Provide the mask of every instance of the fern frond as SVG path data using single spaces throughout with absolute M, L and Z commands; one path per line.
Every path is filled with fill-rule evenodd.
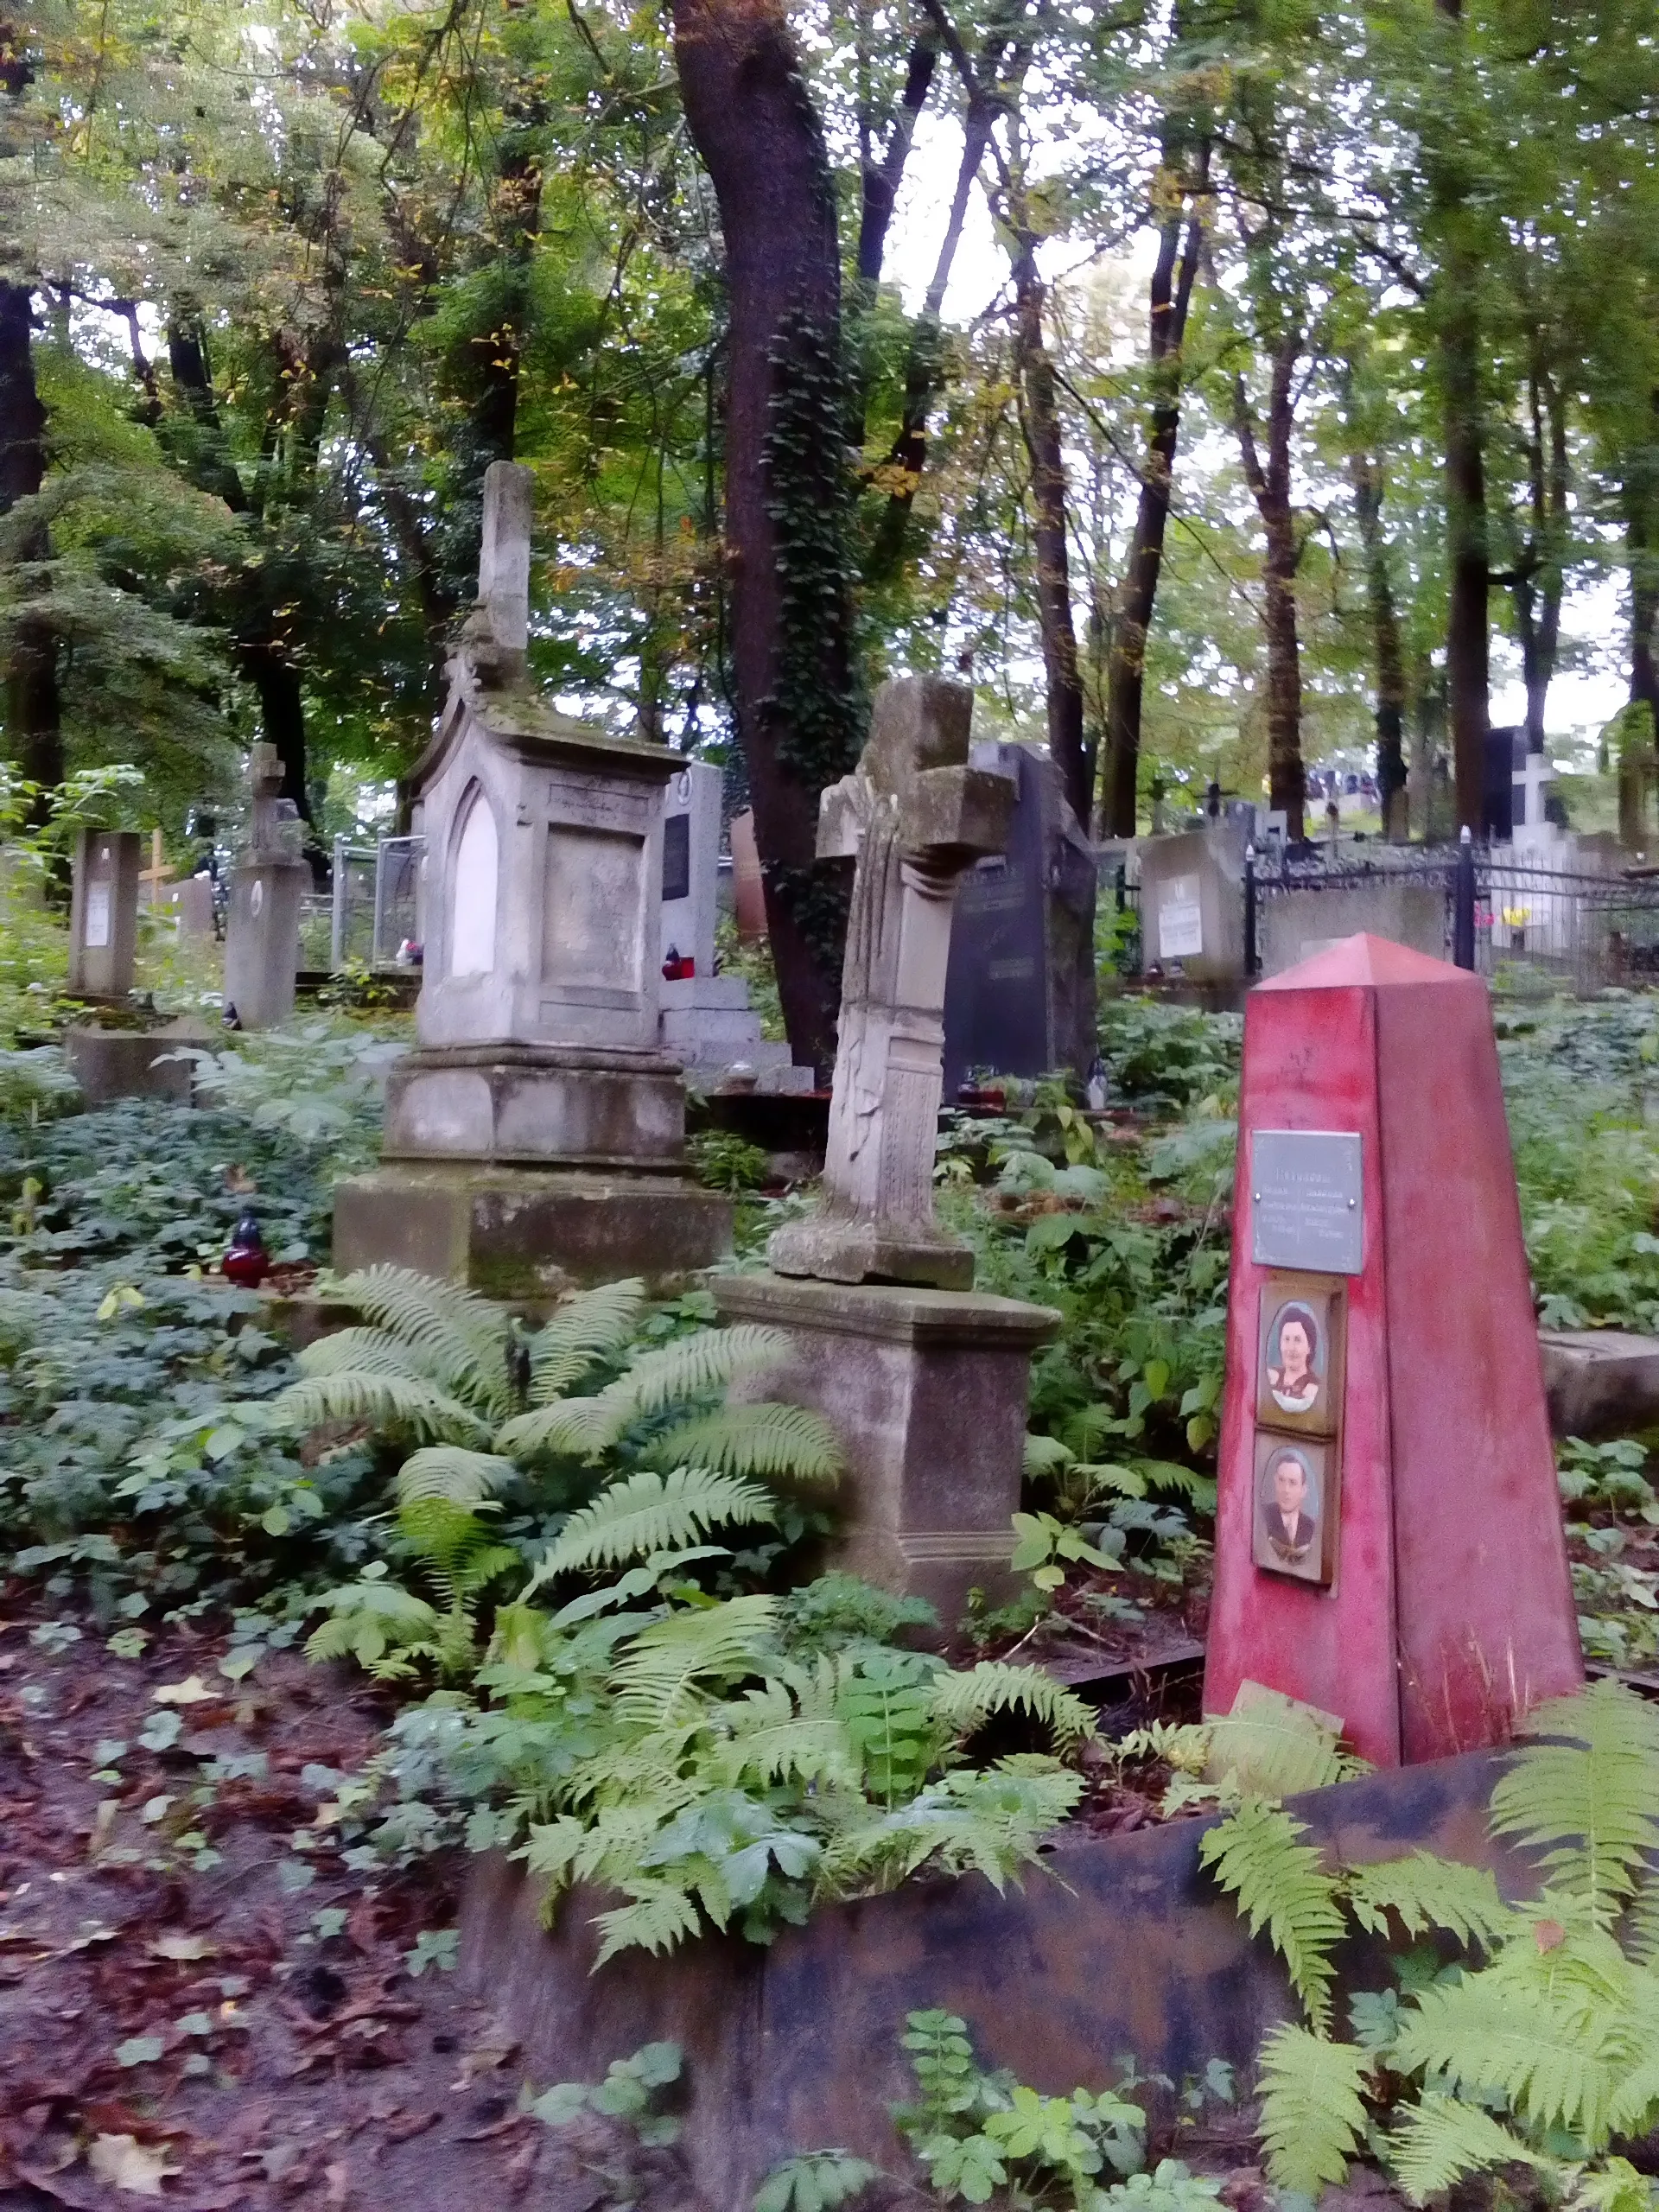
M 429 1646 L 441 1628 L 441 1617 L 431 1605 L 395 1582 L 377 1579 L 340 1586 L 325 1593 L 319 1601 L 333 1616 L 313 1632 L 305 1645 L 306 1656 L 315 1662 L 353 1656 L 371 1669 L 394 1647 Z
M 519 1471 L 511 1459 L 450 1444 L 441 1444 L 419 1449 L 404 1461 L 396 1478 L 395 1490 L 399 1504 L 406 1506 L 425 1499 L 442 1499 L 457 1506 L 474 1507 L 508 1489 Z
M 1055 1475 L 1073 1463 L 1077 1455 L 1064 1443 L 1052 1436 L 1027 1432 L 1023 1443 L 1023 1474 L 1027 1480 L 1040 1480 Z
M 602 1931 L 602 1941 L 594 1963 L 594 1972 L 623 1949 L 641 1948 L 656 1956 L 672 1950 L 682 1940 L 697 1934 L 701 1924 L 696 1907 L 687 1891 L 665 1881 L 627 1885 L 630 1903 L 596 1916 L 594 1924 Z
M 354 1325 L 321 1337 L 300 1351 L 296 1362 L 302 1374 L 308 1376 L 345 1372 L 392 1375 L 441 1384 L 442 1379 L 434 1364 L 422 1358 L 418 1348 L 404 1344 L 384 1330 L 368 1325 Z
M 626 1371 L 598 1395 L 598 1402 L 612 1409 L 618 1421 L 617 1433 L 637 1418 L 664 1409 L 677 1401 L 701 1395 L 776 1363 L 789 1350 L 789 1338 L 782 1331 L 755 1323 L 704 1330 L 638 1355 Z
M 1659 2116 L 1659 1977 L 1638 1968 L 1631 1976 L 1633 2001 L 1616 2037 L 1622 2066 L 1609 2111 L 1609 2126 L 1613 2135 L 1637 2139 L 1649 2134 Z
M 594 1397 L 558 1399 L 512 1417 L 501 1426 L 493 1438 L 497 1447 L 519 1459 L 532 1459 L 546 1453 L 572 1456 L 593 1462 L 614 1442 L 626 1423 L 615 1408 Z
M 1349 1904 L 1356 1920 L 1366 1931 L 1387 1936 L 1389 1913 L 1397 1917 L 1407 1936 L 1418 1936 L 1433 1929 L 1446 1929 L 1465 1945 L 1478 1944 L 1490 1950 L 1525 1924 L 1522 1917 L 1502 1901 L 1491 1871 L 1440 1859 L 1420 1850 L 1411 1855 L 1358 1868 L 1349 1876 Z
M 792 1682 L 773 1678 L 722 1706 L 720 1718 L 730 1736 L 714 1756 L 714 1770 L 723 1786 L 732 1787 L 750 1779 L 766 1788 L 786 1781 L 850 1789 L 857 1785 L 860 1759 L 835 1711 L 836 1672 L 832 1662 L 823 1662 L 814 1675 L 796 1675 Z
M 1020 1709 L 1046 1725 L 1058 1749 L 1064 1751 L 1095 1733 L 1094 1714 L 1084 1702 L 1038 1669 L 984 1660 L 969 1670 L 938 1674 L 931 1688 L 931 1717 L 965 1738 L 996 1712 Z
M 1611 2035 L 1619 2016 L 1616 1998 L 1566 1973 L 1561 1949 L 1528 1965 L 1518 1945 L 1504 1960 L 1455 1984 L 1434 1986 L 1416 1993 L 1411 2005 L 1402 2006 L 1390 2063 L 1402 2072 L 1424 2069 L 1476 2097 L 1496 2095 L 1536 2130 L 1567 2127 L 1594 2150 L 1605 2142 L 1615 2085 L 1615 2055 Z
M 1288 2021 L 1275 2027 L 1262 2044 L 1258 2062 L 1258 2085 L 1262 2092 L 1261 2131 L 1271 2177 L 1278 2186 L 1316 2199 L 1325 2184 L 1342 2182 L 1349 2163 L 1363 2139 L 1368 2118 L 1362 2093 L 1367 2076 L 1368 2054 L 1358 2046 L 1335 2043 Z
M 641 1457 L 644 1464 L 660 1467 L 696 1465 L 729 1474 L 820 1484 L 834 1484 L 844 1469 L 844 1452 L 834 1428 L 822 1414 L 806 1408 L 769 1401 L 725 1407 L 678 1424 L 652 1440 Z
M 1337 1901 L 1338 1884 L 1324 1869 L 1320 1852 L 1300 1840 L 1306 1827 L 1281 1808 L 1249 1798 L 1235 1815 L 1200 1839 L 1199 1860 L 1213 1872 L 1220 1886 L 1236 1897 L 1254 1936 L 1264 1925 L 1315 2030 L 1323 2033 L 1329 2026 L 1334 1948 L 1345 1929 Z
M 1492 1794 L 1491 1825 L 1493 1834 L 1516 1838 L 1529 1850 L 1538 1851 L 1557 1885 L 1583 1898 L 1600 1926 L 1609 1926 L 1659 1847 L 1659 1710 L 1612 1679 L 1602 1679 L 1578 1695 L 1535 1707 L 1522 1726 L 1526 1737 L 1570 1739 L 1529 1742 Z
M 765 1670 L 762 1663 L 776 1620 L 777 1601 L 766 1595 L 746 1595 L 706 1609 L 680 1611 L 639 1632 L 621 1654 L 613 1675 L 619 1717 L 625 1724 L 654 1728 L 683 1719 L 701 1702 L 699 1685 L 733 1681 Z
M 1640 1967 L 1659 1968 L 1659 1876 L 1650 1872 L 1643 1877 L 1627 1910 L 1624 1924 L 1624 1949 Z
M 947 1873 L 979 1872 L 1000 1891 L 1036 1857 L 1039 1842 L 1074 1809 L 1084 1788 L 1081 1777 L 1052 1762 L 1039 1761 L 1012 1770 L 1007 1764 L 987 1772 L 957 1771 L 934 1783 L 901 1807 L 874 1815 L 855 1802 L 832 1827 L 818 1884 L 823 1894 L 845 1896 L 891 1888 L 927 1863 Z
M 380 1264 L 343 1277 L 331 1294 L 340 1302 L 353 1306 L 404 1345 L 415 1350 L 451 1393 L 461 1395 L 499 1419 L 511 1410 L 512 1399 L 505 1355 L 511 1325 L 505 1312 L 468 1289 L 398 1266 Z
M 1350 1766 L 1338 1748 L 1337 1734 L 1305 1705 L 1259 1689 L 1248 1703 L 1242 1697 L 1231 1713 L 1206 1721 L 1210 1739 L 1205 1774 L 1211 1782 L 1231 1777 L 1243 1793 L 1275 1798 L 1327 1786 L 1344 1778 Z
M 732 1476 L 712 1473 L 700 1467 L 679 1467 L 666 1475 L 643 1470 L 608 1486 L 590 1504 L 572 1514 L 531 1577 L 532 1590 L 567 1572 L 619 1564 L 630 1560 L 679 1550 L 699 1541 L 712 1528 L 727 1524 L 751 1525 L 776 1520 L 776 1507 L 766 1492 Z
M 1405 2107 L 1389 2134 L 1389 2164 L 1409 2199 L 1421 2205 L 1467 2174 L 1524 2164 L 1540 2173 L 1563 2178 L 1567 2171 L 1560 2161 L 1537 2152 L 1486 2111 L 1431 2091 L 1414 2107 Z
M 543 1406 L 563 1395 L 601 1357 L 620 1351 L 636 1330 L 645 1304 L 645 1285 L 636 1277 L 601 1285 L 576 1293 L 565 1301 L 529 1341 L 531 1405 Z
M 378 1372 L 361 1370 L 313 1375 L 289 1386 L 270 1402 L 272 1420 L 295 1431 L 307 1431 L 327 1421 L 365 1422 L 407 1432 L 416 1437 L 480 1445 L 488 1441 L 488 1428 L 467 1406 L 432 1382 L 388 1370 Z

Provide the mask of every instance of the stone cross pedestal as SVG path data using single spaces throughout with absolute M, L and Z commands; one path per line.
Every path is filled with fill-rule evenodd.
M 770 1274 L 718 1278 L 711 1287 L 722 1313 L 734 1320 L 760 1320 L 785 1332 L 791 1347 L 782 1367 L 767 1370 L 766 1394 L 822 1410 L 839 1433 L 849 1461 L 838 1560 L 870 1580 L 929 1599 L 950 1630 L 976 1589 L 996 1604 L 1011 1593 L 1012 1513 L 1019 1507 L 1031 1353 L 1059 1328 L 1058 1313 L 972 1293 L 973 1255 L 935 1221 L 932 1175 L 942 1079 L 942 1014 L 956 881 L 977 855 L 1000 850 L 1015 790 L 1010 780 L 968 766 L 971 690 L 933 679 L 904 679 L 882 686 L 859 768 L 822 796 L 818 853 L 856 857 L 823 1205 L 816 1217 L 777 1231 L 769 1245 Z
M 816 1216 L 776 1232 L 767 1253 L 775 1273 L 852 1283 L 874 1279 L 967 1290 L 973 1280 L 972 1251 L 938 1227 L 933 1211 L 933 1166 L 942 1085 L 943 1011 L 957 881 L 977 855 L 1001 850 L 1016 791 L 1008 779 L 967 766 L 973 696 L 969 688 L 937 679 L 904 678 L 884 683 L 875 699 L 872 732 L 856 769 L 822 795 L 817 855 L 855 859 L 822 1208 Z
M 78 832 L 73 864 L 70 954 L 67 988 L 71 996 L 124 1000 L 132 988 L 135 973 L 141 841 L 137 832 L 85 829 Z
M 249 1031 L 276 1027 L 290 1016 L 295 1007 L 302 902 L 311 877 L 300 852 L 300 826 L 291 811 L 282 813 L 283 766 L 275 747 L 261 741 L 251 749 L 247 777 L 253 804 L 249 834 L 231 869 L 224 963 L 224 990 L 227 1015 L 233 1007 L 238 1026 Z
M 334 1258 L 342 1269 L 393 1260 L 509 1298 L 556 1292 L 573 1282 L 640 1274 L 664 1286 L 714 1261 L 729 1248 L 730 1202 L 683 1178 L 684 1090 L 678 1063 L 661 1049 L 658 925 L 664 788 L 680 762 L 667 748 L 620 741 L 553 711 L 527 680 L 530 476 L 525 468 L 498 462 L 486 472 L 479 599 L 464 625 L 435 741 L 411 775 L 426 834 L 425 938 L 416 1051 L 388 1077 L 383 1168 L 338 1187 Z

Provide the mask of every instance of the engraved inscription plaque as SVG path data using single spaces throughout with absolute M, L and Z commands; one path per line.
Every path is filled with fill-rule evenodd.
M 665 902 L 689 898 L 690 894 L 690 817 L 688 812 L 667 817 L 664 823 L 662 899 Z
M 1253 1260 L 1257 1265 L 1357 1275 L 1363 1268 L 1362 1140 L 1358 1134 L 1319 1131 L 1255 1130 L 1251 1137 L 1249 1189 Z

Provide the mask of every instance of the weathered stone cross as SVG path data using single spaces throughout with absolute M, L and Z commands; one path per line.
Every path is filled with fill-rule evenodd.
M 974 1279 L 972 1251 L 938 1226 L 933 1212 L 933 1162 L 942 1084 L 943 1007 L 957 879 L 978 856 L 1002 850 L 1016 790 L 1009 779 L 968 766 L 972 690 L 939 679 L 907 677 L 884 683 L 874 700 L 871 734 L 855 770 L 821 795 L 817 856 L 856 858 L 822 1205 L 817 1215 L 777 1231 L 768 1247 L 774 1272 L 843 1282 L 884 1281 L 967 1290 Z

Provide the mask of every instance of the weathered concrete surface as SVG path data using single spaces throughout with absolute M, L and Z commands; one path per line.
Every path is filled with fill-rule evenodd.
M 65 1054 L 88 1106 L 99 1106 L 130 1095 L 192 1102 L 194 1066 L 188 1059 L 166 1057 L 177 1053 L 182 1046 L 206 1046 L 212 1039 L 206 1026 L 186 1016 L 163 1027 L 148 1031 L 109 1029 L 92 1024 L 70 1026 L 63 1034 Z
M 1364 931 L 1437 958 L 1446 958 L 1447 899 L 1442 885 L 1404 881 L 1380 871 L 1375 877 L 1350 887 L 1272 891 L 1257 897 L 1257 944 L 1262 976 L 1273 976 L 1344 938 Z
M 837 2145 L 902 2172 L 906 2160 L 887 2113 L 914 2090 L 897 2043 L 908 2010 L 942 2007 L 968 2020 L 981 2058 L 1049 2094 L 1109 2085 L 1122 2052 L 1179 2081 L 1217 2056 L 1248 2070 L 1268 2027 L 1299 2011 L 1264 1937 L 1257 1942 L 1198 1864 L 1206 1821 L 1065 1845 L 1002 1897 L 977 1875 L 818 1910 L 804 1929 L 783 1929 L 769 1949 L 711 1936 L 661 1960 L 627 1953 L 594 1974 L 593 1893 L 564 1899 L 555 1934 L 542 1930 L 537 1886 L 500 1857 L 478 1862 L 461 1901 L 461 1972 L 523 2042 L 522 2069 L 538 2089 L 558 2079 L 600 2080 L 608 2064 L 656 2038 L 682 2043 L 690 2079 L 683 2144 L 696 2183 L 722 2212 L 746 2212 L 757 2183 L 778 2160 L 799 2152 Z M 1495 1871 L 1510 1894 L 1528 1888 L 1524 1866 L 1488 1840 L 1484 1815 L 1502 1759 L 1484 1751 L 1344 1784 L 1290 1802 L 1315 1838 L 1351 1864 L 1401 1857 L 1419 1845 Z M 1382 1944 L 1351 1948 L 1347 1962 L 1355 1986 L 1393 1986 Z
M 71 996 L 123 1000 L 132 988 L 135 972 L 141 842 L 138 832 L 86 829 L 78 831 L 73 866 L 67 990 Z
M 1614 1330 L 1566 1331 L 1540 1329 L 1539 1341 L 1552 1430 L 1556 1436 L 1592 1438 L 1659 1423 L 1659 1338 Z
M 251 1031 L 278 1027 L 291 1016 L 295 1006 L 302 899 L 311 882 L 310 870 L 302 859 L 277 853 L 245 853 L 232 871 L 225 939 L 224 995 L 227 1007 L 234 1007 L 240 1027 Z
M 678 1063 L 655 1050 L 632 1052 L 572 1046 L 508 1046 L 419 1051 L 399 1060 L 387 1076 L 384 1152 L 386 1159 L 449 1159 L 603 1168 L 627 1166 L 675 1168 L 683 1162 L 685 1098 Z
M 787 1331 L 792 1348 L 785 1361 L 754 1378 L 751 1395 L 812 1407 L 828 1418 L 843 1444 L 849 1464 L 839 1499 L 843 1522 L 836 1562 L 882 1586 L 924 1597 L 935 1605 L 947 1630 L 963 1614 L 970 1589 L 982 1589 L 993 1605 L 1013 1594 L 1011 1514 L 1019 1507 L 1031 1354 L 1060 1328 L 1058 1313 L 1001 1298 L 894 1285 L 845 1285 L 760 1274 L 716 1277 L 709 1286 L 726 1319 L 761 1322 Z
M 1142 968 L 1201 985 L 1236 985 L 1244 980 L 1243 905 L 1243 859 L 1249 836 L 1241 823 L 1221 819 L 1194 830 L 1148 837 L 1139 844 Z
M 655 1294 L 671 1294 L 731 1252 L 731 1200 L 671 1175 L 628 1177 L 518 1167 L 399 1162 L 341 1182 L 335 1190 L 333 1262 L 338 1273 L 384 1262 L 404 1265 L 504 1300 L 532 1298 L 594 1282 L 642 1275 Z

